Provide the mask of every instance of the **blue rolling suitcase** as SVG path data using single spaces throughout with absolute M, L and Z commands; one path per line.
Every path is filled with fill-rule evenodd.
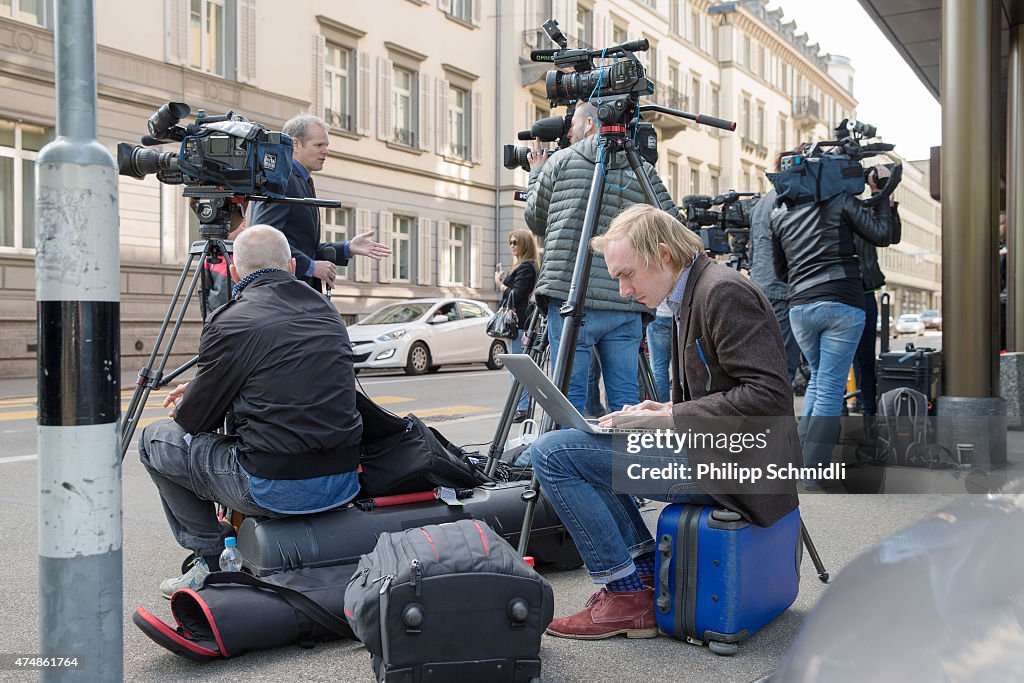
M 793 511 L 767 529 L 745 522 L 737 512 L 710 506 L 675 504 L 663 508 L 657 525 L 656 604 L 656 621 L 662 632 L 697 645 L 707 643 L 712 651 L 723 656 L 737 652 L 737 643 L 752 635 L 789 607 L 797 596 L 802 552 L 799 509 Z

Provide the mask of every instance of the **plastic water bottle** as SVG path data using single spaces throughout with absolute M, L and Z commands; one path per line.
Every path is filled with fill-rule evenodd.
M 242 565 L 242 558 L 241 554 L 236 547 L 236 537 L 227 537 L 224 542 L 225 547 L 220 556 L 219 561 L 219 566 L 222 571 L 230 571 L 234 572 L 241 571 Z

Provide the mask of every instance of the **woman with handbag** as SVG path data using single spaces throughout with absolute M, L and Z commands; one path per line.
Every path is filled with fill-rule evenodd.
M 533 233 L 528 230 L 515 230 L 509 234 L 509 248 L 514 259 L 513 265 L 504 273 L 500 269 L 495 272 L 494 278 L 502 293 L 501 306 L 514 309 L 518 320 L 518 332 L 508 345 L 510 353 L 523 353 L 523 333 L 528 327 L 527 311 L 530 299 L 537 282 L 539 268 L 538 249 Z M 526 418 L 530 397 L 524 389 L 512 422 L 519 423 Z

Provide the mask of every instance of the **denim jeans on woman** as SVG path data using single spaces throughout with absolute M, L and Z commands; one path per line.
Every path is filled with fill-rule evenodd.
M 523 337 L 527 332 L 523 330 L 519 330 L 516 338 L 507 340 L 508 352 L 512 354 L 519 354 L 523 353 Z M 527 390 L 521 388 L 520 393 L 521 397 L 518 402 L 516 410 L 522 411 L 526 411 L 529 406 L 530 396 Z M 510 381 L 515 384 L 516 378 L 510 374 Z
M 585 414 L 588 391 L 588 380 L 592 353 L 596 350 L 600 357 L 605 388 L 607 395 L 607 408 L 611 411 L 619 410 L 625 405 L 634 405 L 638 403 L 638 355 L 642 332 L 641 315 L 635 312 L 586 309 L 585 323 L 579 331 L 569 389 L 567 398 L 581 414 Z M 553 365 L 557 357 L 563 322 L 559 312 L 564 301 L 550 299 L 548 309 L 548 330 L 550 351 Z
M 804 466 L 828 465 L 831 461 L 832 451 L 838 439 L 840 426 L 839 421 L 846 383 L 864 324 L 865 314 L 862 309 L 836 302 L 822 301 L 793 306 L 790 310 L 790 320 L 794 335 L 811 368 L 811 376 L 804 399 L 798 431 L 801 439 Z
M 631 575 L 635 570 L 633 559 L 655 549 L 655 542 L 632 496 L 624 493 L 617 493 L 612 486 L 613 436 L 593 435 L 572 428 L 544 433 L 531 447 L 534 467 L 544 495 L 550 501 L 575 542 L 594 583 L 602 584 Z M 686 482 L 675 485 L 678 492 L 668 496 L 654 496 L 644 493 L 646 497 L 668 502 L 710 505 L 715 501 L 702 491 L 696 483 Z M 664 452 L 665 461 L 687 466 L 686 452 L 678 454 L 668 448 Z M 658 455 L 657 449 L 644 449 L 644 456 Z

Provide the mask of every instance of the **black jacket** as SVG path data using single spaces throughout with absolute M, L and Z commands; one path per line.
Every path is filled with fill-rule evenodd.
M 860 236 L 855 234 L 854 243 L 865 293 L 874 291 L 882 287 L 885 283 L 885 277 L 879 266 L 876 247 L 869 243 Z M 898 203 L 894 203 L 891 211 L 892 225 L 890 244 L 898 244 L 901 239 L 901 223 L 898 211 Z
M 292 251 L 292 257 L 296 259 L 296 277 L 320 291 L 321 285 L 318 279 L 305 277 L 313 260 L 331 260 L 339 266 L 345 266 L 349 262 L 344 257 L 344 242 L 331 242 L 321 243 L 321 236 L 319 208 L 290 203 L 254 202 L 250 214 L 249 225 L 265 224 L 277 228 L 286 236 Z M 298 170 L 293 169 L 287 185 L 287 196 L 294 198 L 306 198 L 315 197 L 306 184 Z M 324 248 L 329 246 L 335 249 L 335 259 L 325 259 L 323 252 Z
M 528 305 L 537 280 L 537 272 L 535 264 L 531 261 L 524 261 L 513 271 L 507 274 L 502 281 L 503 285 L 508 288 L 503 295 L 502 304 L 506 303 L 509 297 L 514 297 L 513 303 L 518 319 L 518 328 L 524 330 L 528 328 L 527 313 Z
M 787 282 L 791 300 L 799 293 L 832 281 L 852 278 L 859 281 L 861 277 L 853 237 L 855 232 L 875 247 L 890 245 L 892 230 L 889 201 L 882 201 L 871 208 L 850 194 L 844 192 L 826 201 L 789 207 L 783 204 L 772 211 L 771 222 L 773 253 L 776 273 L 780 280 Z
M 213 313 L 208 319 L 201 336 L 197 377 L 189 383 L 174 419 L 191 435 L 217 429 L 230 411 L 238 445 L 238 460 L 248 473 L 270 479 L 302 479 L 356 470 L 362 431 L 361 415 L 356 411 L 352 351 L 346 329 L 336 309 L 319 294 L 284 271 L 263 274 L 245 288 L 238 297 Z

